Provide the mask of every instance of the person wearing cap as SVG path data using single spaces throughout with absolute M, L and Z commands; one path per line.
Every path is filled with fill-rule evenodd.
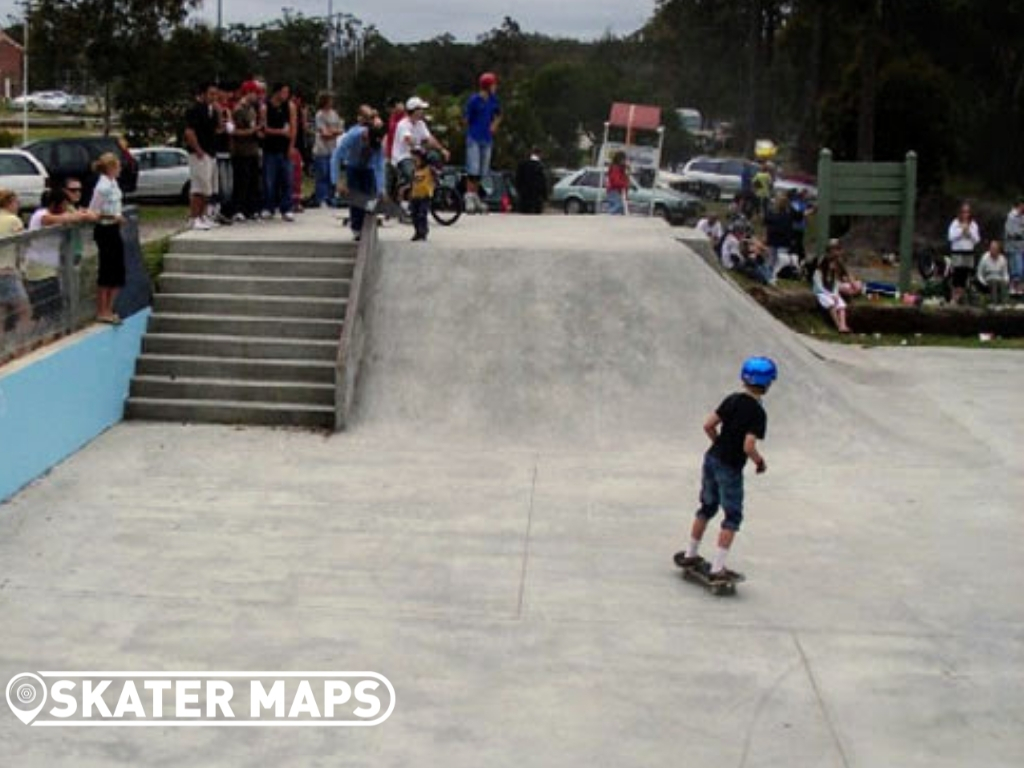
M 470 97 L 465 106 L 463 116 L 466 127 L 466 154 L 467 188 L 465 199 L 467 213 L 487 212 L 487 208 L 479 196 L 480 180 L 489 174 L 493 147 L 493 137 L 501 120 L 501 106 L 496 93 L 498 82 L 497 76 L 492 72 L 485 72 L 478 78 L 479 90 Z
M 416 95 L 407 100 L 405 107 L 406 114 L 399 122 L 396 129 L 391 154 L 391 162 L 395 166 L 398 182 L 399 198 L 406 193 L 412 181 L 414 170 L 412 150 L 417 149 L 433 148 L 439 151 L 447 162 L 450 153 L 431 133 L 424 118 L 428 103 Z

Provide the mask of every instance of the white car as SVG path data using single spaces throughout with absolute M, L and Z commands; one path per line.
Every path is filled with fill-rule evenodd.
M 187 199 L 189 194 L 189 174 L 188 155 L 184 150 L 174 147 L 148 147 L 139 149 L 130 149 L 132 156 L 137 160 L 139 169 L 136 190 L 130 195 L 133 199 L 150 198 L 160 198 Z
M 21 209 L 35 209 L 41 205 L 41 198 L 47 184 L 48 174 L 41 162 L 28 152 L 17 149 L 1 149 L 0 154 L 0 188 L 9 189 L 17 193 Z
M 24 96 L 20 96 L 12 100 L 11 105 L 14 109 L 23 109 L 27 103 L 28 109 L 42 111 L 63 111 L 67 108 L 70 96 L 62 91 L 37 91 Z
M 684 189 L 707 199 L 715 200 L 719 199 L 728 200 L 741 190 L 743 169 L 747 168 L 752 178 L 758 171 L 760 167 L 758 163 L 740 158 L 716 157 L 696 157 L 687 162 L 682 171 L 682 181 L 672 186 L 678 189 Z M 792 190 L 803 189 L 812 200 L 817 198 L 817 187 L 812 183 L 782 176 L 775 178 L 774 187 L 775 193 L 787 193 Z

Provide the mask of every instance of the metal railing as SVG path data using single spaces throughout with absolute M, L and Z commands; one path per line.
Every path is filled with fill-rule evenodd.
M 95 296 L 98 265 L 91 223 L 49 227 L 0 238 L 0 366 L 56 339 L 74 332 L 94 321 L 96 316 Z M 125 212 L 126 222 L 122 232 L 125 244 L 126 261 L 137 261 L 137 269 L 129 269 L 129 283 L 140 281 L 141 253 L 139 245 L 137 210 L 128 207 Z M 31 258 L 42 251 L 59 254 L 59 263 L 42 265 Z M 132 311 L 138 308 L 138 299 L 132 301 Z M 138 294 L 141 286 L 135 284 L 133 293 Z M 149 285 L 146 277 L 145 291 L 148 298 Z

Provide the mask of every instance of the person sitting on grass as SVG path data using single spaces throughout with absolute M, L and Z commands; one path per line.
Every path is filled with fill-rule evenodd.
M 826 255 L 819 263 L 813 274 L 812 282 L 813 292 L 820 306 L 826 310 L 840 333 L 851 333 L 846 320 L 846 303 L 839 290 L 839 263 L 838 248 L 832 248 L 831 243 Z
M 849 299 L 864 293 L 864 283 L 851 272 L 846 263 L 843 250 L 839 240 L 834 238 L 829 240 L 827 248 L 828 257 L 832 259 L 838 280 L 838 291 L 844 298 Z
M 1002 250 L 1000 241 L 994 239 L 990 242 L 988 250 L 980 259 L 976 274 L 978 282 L 988 290 L 991 304 L 995 306 L 1008 304 L 1009 286 L 1010 277 L 1008 261 Z
M 722 225 L 718 217 L 715 213 L 710 213 L 698 221 L 695 228 L 706 236 L 715 252 L 719 252 L 724 233 Z
M 751 236 L 744 236 L 742 231 L 730 229 L 722 241 L 720 258 L 724 268 L 741 274 L 762 284 L 773 284 L 772 275 L 766 264 L 767 248 L 758 240 Z

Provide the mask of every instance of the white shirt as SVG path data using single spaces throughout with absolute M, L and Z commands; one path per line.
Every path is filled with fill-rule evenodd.
M 421 120 L 414 123 L 410 118 L 405 117 L 397 125 L 392 148 L 391 161 L 393 165 L 410 158 L 412 149 L 421 147 L 432 135 L 425 121 Z
M 62 234 L 58 231 L 53 234 L 33 238 L 26 248 L 24 253 L 25 263 L 25 277 L 29 280 L 36 281 L 58 276 L 58 270 L 60 266 L 60 252 L 62 240 Z M 33 213 L 28 228 L 29 232 L 44 229 L 43 219 L 49 212 L 47 208 L 39 208 Z
M 969 226 L 965 228 L 958 219 L 954 219 L 951 223 L 948 230 L 948 239 L 951 251 L 956 252 L 972 252 L 980 241 L 980 233 L 976 222 L 972 219 L 969 224 Z
M 713 224 L 706 218 L 702 218 L 696 223 L 696 228 L 707 236 L 716 244 L 723 238 L 723 228 L 721 222 L 717 221 Z
M 89 208 L 107 219 L 122 216 L 122 205 L 123 195 L 116 180 L 104 175 L 100 175 L 93 193 Z
M 733 233 L 729 233 L 723 240 L 721 250 L 721 261 L 723 266 L 727 269 L 732 270 L 739 266 L 743 260 L 740 241 Z

